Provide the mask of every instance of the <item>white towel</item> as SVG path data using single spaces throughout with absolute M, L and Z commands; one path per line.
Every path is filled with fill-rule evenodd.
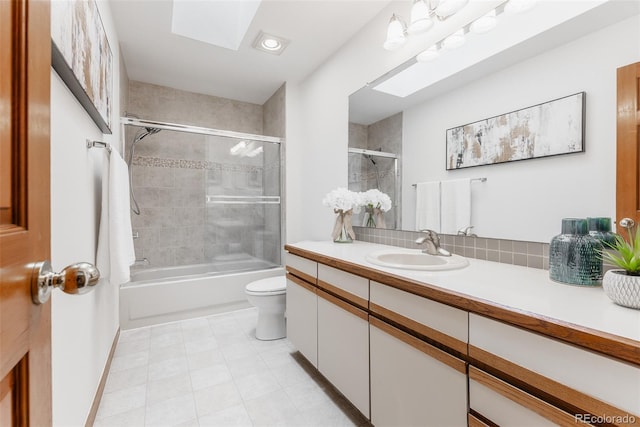
M 416 230 L 429 229 L 440 233 L 440 181 L 431 181 L 416 184 Z
M 458 230 L 467 227 L 471 225 L 471 179 L 460 179 L 456 180 L 442 181 L 441 186 L 441 233 L 448 234 L 457 234 Z
M 127 165 L 116 150 L 112 150 L 109 160 L 109 167 L 103 169 L 102 188 L 102 207 L 98 243 L 97 258 L 96 262 L 103 278 L 107 279 L 113 284 L 117 286 L 130 280 L 129 266 L 133 264 L 135 259 L 130 212 L 129 186 Z

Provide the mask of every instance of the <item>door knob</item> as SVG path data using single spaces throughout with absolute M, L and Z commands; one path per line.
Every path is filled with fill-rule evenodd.
M 54 272 L 49 261 L 44 261 L 34 265 L 31 281 L 31 293 L 34 304 L 42 304 L 48 301 L 53 288 L 58 288 L 68 294 L 83 294 L 89 292 L 97 284 L 100 277 L 99 271 L 94 265 L 84 262 L 73 264 L 66 267 L 59 273 Z

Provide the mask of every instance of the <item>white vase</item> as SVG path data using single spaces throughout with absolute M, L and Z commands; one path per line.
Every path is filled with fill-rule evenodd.
M 608 297 L 617 304 L 623 306 L 631 308 L 640 309 L 640 276 L 627 275 L 624 270 L 618 269 L 614 269 L 606 272 L 603 278 L 603 289 Z

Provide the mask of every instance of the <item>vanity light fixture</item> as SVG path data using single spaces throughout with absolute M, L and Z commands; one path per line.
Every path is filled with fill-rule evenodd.
M 450 50 L 455 49 L 461 46 L 465 43 L 466 38 L 465 37 L 465 29 L 461 28 L 453 33 L 447 37 L 442 41 L 442 46 L 446 49 Z
M 482 34 L 487 32 L 491 30 L 496 27 L 497 23 L 497 13 L 496 8 L 488 13 L 471 23 L 469 30 L 474 33 L 478 34 Z
M 426 0 L 414 0 L 411 11 L 411 17 L 410 24 L 408 28 L 408 34 L 418 34 L 426 31 L 430 29 L 434 24 L 429 7 L 426 2 Z
M 407 40 L 406 37 L 406 26 L 404 22 L 395 14 L 393 14 L 388 25 L 387 30 L 387 35 L 386 39 L 384 43 L 384 48 L 391 51 L 396 50 L 405 44 Z
M 410 18 L 410 24 L 408 28 L 405 23 L 398 15 L 394 13 L 391 18 L 387 27 L 387 35 L 383 47 L 387 50 L 393 51 L 398 49 L 406 43 L 407 39 L 407 35 L 414 35 L 422 33 L 432 28 L 435 24 L 435 20 L 443 21 L 458 12 L 467 4 L 469 0 L 413 0 Z
M 460 11 L 463 7 L 467 5 L 468 0 L 441 0 L 438 4 L 435 10 L 436 15 L 440 18 L 446 18 Z
M 289 40 L 260 31 L 260 32 L 254 41 L 252 45 L 255 49 L 272 54 L 276 55 L 280 55 L 288 45 Z
M 435 59 L 440 56 L 440 48 L 439 44 L 436 44 L 427 49 L 416 56 L 416 60 L 419 62 L 427 62 Z
M 504 9 L 505 13 L 521 13 L 530 10 L 535 4 L 537 0 L 509 0 L 506 5 Z

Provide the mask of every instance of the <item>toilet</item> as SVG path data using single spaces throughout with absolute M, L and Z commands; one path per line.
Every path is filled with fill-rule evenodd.
M 252 305 L 258 308 L 258 318 L 256 328 L 256 338 L 260 340 L 274 340 L 286 337 L 285 313 L 286 303 L 286 280 L 285 275 L 258 280 L 250 283 L 246 285 L 245 290 L 248 300 Z

